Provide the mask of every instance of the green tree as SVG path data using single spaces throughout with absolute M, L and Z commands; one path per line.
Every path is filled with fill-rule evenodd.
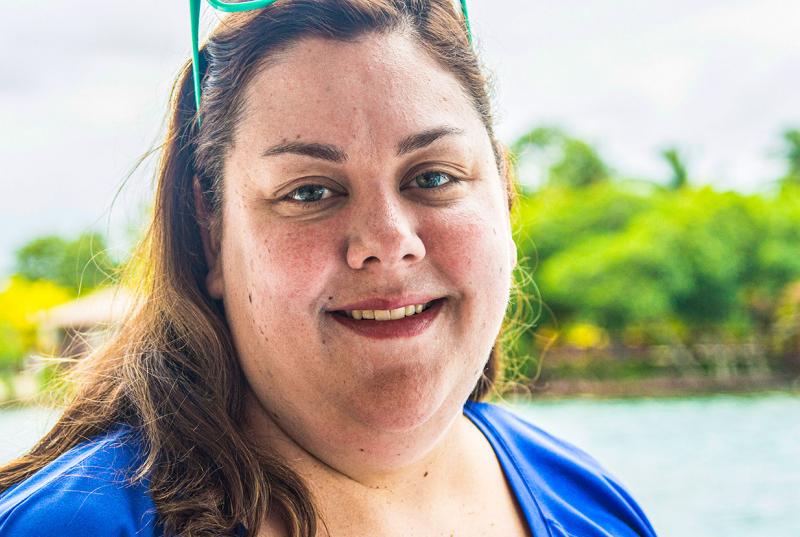
M 511 149 L 514 160 L 518 161 L 530 153 L 544 155 L 549 163 L 547 174 L 547 185 L 577 188 L 583 188 L 605 180 L 609 178 L 609 170 L 607 166 L 593 147 L 585 141 L 568 136 L 558 128 L 552 127 L 538 127 L 524 134 L 511 144 Z
M 654 202 L 652 193 L 630 191 L 617 183 L 608 181 L 595 184 L 583 189 L 574 189 L 562 187 L 546 187 L 535 194 L 520 198 L 515 214 L 515 229 L 522 255 L 534 259 L 544 260 L 558 252 L 588 237 L 616 232 L 624 229 L 633 217 L 650 209 Z
M 682 156 L 677 148 L 671 147 L 662 151 L 661 155 L 668 165 L 672 173 L 668 186 L 672 190 L 678 190 L 688 185 L 688 173 Z
M 752 254 L 753 268 L 746 283 L 752 289 L 770 302 L 775 301 L 786 285 L 796 280 L 800 280 L 800 184 L 795 185 L 787 184 L 776 197 L 761 202 L 755 209 L 760 225 L 758 242 Z
M 583 188 L 608 179 L 609 173 L 607 166 L 599 156 L 596 150 L 584 141 L 572 138 L 566 138 L 563 143 L 563 151 L 560 159 L 550 168 L 548 176 L 548 183 L 552 185 L 558 185 L 576 188 Z
M 562 323 L 591 322 L 618 334 L 628 327 L 666 321 L 693 328 L 689 332 L 724 335 L 731 330 L 748 330 L 747 324 L 760 318 L 769 318 L 780 291 L 800 276 L 800 196 L 790 196 L 788 190 L 776 199 L 715 191 L 711 188 L 643 191 L 629 190 L 630 185 L 606 182 L 583 189 L 549 187 L 520 200 L 514 226 L 521 256 L 529 263 L 544 300 Z
M 675 254 L 680 248 L 680 231 L 673 223 L 645 215 L 634 223 L 615 233 L 602 233 L 580 237 L 550 258 L 542 261 L 541 270 L 538 276 L 543 298 L 552 308 L 564 324 L 581 321 L 599 325 L 618 336 L 627 325 L 665 321 L 678 317 L 673 298 L 690 291 L 693 285 L 691 267 L 684 258 Z
M 783 155 L 786 159 L 787 167 L 787 171 L 785 175 L 781 180 L 782 184 L 789 184 L 800 185 L 800 130 L 795 129 L 791 129 L 783 132 L 783 137 L 785 144 Z
M 51 281 L 70 289 L 76 294 L 82 290 L 92 289 L 113 279 L 117 266 L 114 260 L 109 256 L 105 239 L 100 233 L 83 233 L 73 240 L 55 235 L 46 236 L 34 239 L 16 251 L 16 273 L 31 281 L 42 280 Z

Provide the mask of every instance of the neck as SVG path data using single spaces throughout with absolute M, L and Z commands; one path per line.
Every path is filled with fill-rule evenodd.
M 359 447 L 359 443 L 329 445 L 324 442 L 313 442 L 313 436 L 306 437 L 283 426 L 259 405 L 253 396 L 248 404 L 248 422 L 255 436 L 311 484 L 317 493 L 324 496 L 327 491 L 341 499 L 343 495 L 355 498 L 369 492 L 362 498 L 381 501 L 387 496 L 407 497 L 411 494 L 422 502 L 426 496 L 441 497 L 443 490 L 458 485 L 464 474 L 463 468 L 473 449 L 476 429 L 462 414 L 460 406 L 448 415 L 438 416 L 416 430 L 396 433 L 394 438 L 381 437 L 380 446 L 391 446 L 393 452 L 388 456 L 385 448 L 375 449 Z

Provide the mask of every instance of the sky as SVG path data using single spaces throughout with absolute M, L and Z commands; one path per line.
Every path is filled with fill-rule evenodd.
M 800 3 L 790 0 L 674 0 L 667 2 L 636 0 L 469 0 L 470 12 L 478 50 L 492 75 L 498 136 L 507 143 L 535 126 L 556 125 L 593 144 L 619 176 L 666 181 L 670 173 L 658 153 L 667 146 L 676 146 L 685 154 L 693 183 L 748 192 L 766 191 L 782 171 L 780 133 L 787 128 L 800 128 Z M 112 250 L 123 256 L 152 192 L 153 159 L 136 168 L 139 158 L 159 144 L 171 82 L 190 53 L 188 1 L 141 0 L 132 2 L 42 0 L 7 4 L 0 19 L 0 171 L 0 277 L 13 271 L 13 252 L 34 237 L 54 233 L 72 237 L 89 228 L 110 234 Z M 215 22 L 214 10 L 205 9 L 203 26 L 207 28 Z

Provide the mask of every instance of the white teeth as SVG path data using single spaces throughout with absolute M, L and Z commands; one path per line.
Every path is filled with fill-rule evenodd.
M 420 313 L 427 307 L 422 304 L 416 304 L 398 308 L 391 310 L 355 310 L 347 311 L 348 316 L 357 320 L 366 319 L 380 321 L 397 320 L 402 318 Z

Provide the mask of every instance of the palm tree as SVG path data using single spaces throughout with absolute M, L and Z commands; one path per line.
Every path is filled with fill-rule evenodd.
M 672 172 L 672 176 L 669 182 L 668 186 L 670 190 L 679 190 L 688 185 L 688 174 L 686 166 L 683 160 L 683 157 L 678 149 L 674 147 L 670 147 L 661 151 L 661 155 L 666 161 Z
M 800 130 L 794 129 L 789 129 L 782 134 L 786 145 L 783 155 L 786 159 L 788 167 L 786 175 L 781 180 L 781 184 L 789 184 L 800 185 Z

